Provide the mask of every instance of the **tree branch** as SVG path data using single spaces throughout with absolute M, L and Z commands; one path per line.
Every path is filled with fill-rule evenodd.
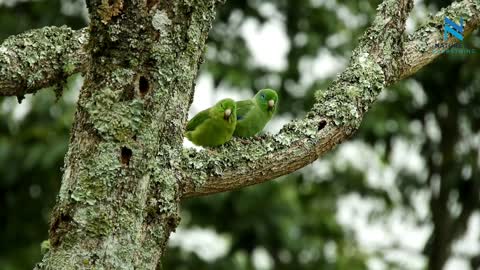
M 434 60 L 440 54 L 431 53 L 434 48 L 434 44 L 441 43 L 443 42 L 443 33 L 444 17 L 457 18 L 462 17 L 466 22 L 464 29 L 464 36 L 468 35 L 473 31 L 480 26 L 480 22 L 479 3 L 472 0 L 466 0 L 452 3 L 448 8 L 443 9 L 430 19 L 427 23 L 414 33 L 408 36 L 405 45 L 405 49 L 403 57 L 404 66 L 402 68 L 401 76 L 397 79 L 400 80 L 415 74 L 420 69 Z M 457 43 L 457 39 L 450 37 L 447 43 L 452 45 Z M 479 50 L 477 47 L 476 51 L 478 54 Z
M 84 46 L 88 40 L 88 32 L 87 28 L 78 31 L 65 27 L 45 27 L 7 38 L 0 47 L 0 96 L 22 96 L 29 93 L 33 93 L 42 88 L 51 86 L 55 84 L 60 83 L 68 76 L 85 69 L 86 63 L 88 58 Z
M 408 14 L 409 1 L 386 1 L 380 6 L 378 14 L 372 26 L 363 37 L 359 46 L 355 51 L 349 66 L 326 91 L 317 90 L 317 103 L 305 119 L 295 121 L 285 126 L 279 134 L 272 136 L 265 136 L 259 141 L 250 141 L 246 146 L 234 139 L 213 155 L 202 152 L 187 151 L 183 166 L 188 180 L 184 184 L 184 197 L 208 194 L 225 191 L 263 182 L 299 169 L 312 162 L 348 137 L 357 129 L 363 115 L 381 89 L 413 74 L 440 55 L 432 53 L 435 44 L 443 41 L 443 17 L 446 15 L 454 18 L 461 17 L 466 21 L 465 34 L 469 34 L 480 25 L 480 6 L 473 0 L 464 0 L 452 4 L 435 15 L 421 28 L 401 42 L 405 20 Z M 0 47 L 0 96 L 21 96 L 58 83 L 71 74 L 84 71 L 88 60 L 84 47 L 88 39 L 88 29 L 75 31 L 65 27 L 46 27 L 8 38 Z M 448 42 L 453 44 L 457 41 L 451 38 Z
M 86 67 L 87 55 L 84 47 L 88 39 L 88 29 L 72 30 L 67 27 L 45 27 L 7 38 L 0 47 L 0 96 L 21 96 L 61 82 L 64 78 L 77 72 L 84 72 Z M 405 42 L 405 50 L 402 61 L 400 76 L 395 79 L 400 80 L 415 73 L 421 68 L 434 60 L 439 54 L 428 53 L 433 49 L 434 44 L 443 41 L 443 17 L 447 15 L 468 18 L 465 28 L 466 36 L 480 25 L 480 17 L 478 13 L 478 7 L 473 0 L 465 0 L 460 2 L 455 2 L 450 6 L 436 14 L 427 24 L 413 34 L 408 36 Z M 454 44 L 457 40 L 450 38 L 449 43 Z
M 259 183 L 290 173 L 307 165 L 345 140 L 359 127 L 363 116 L 383 88 L 413 74 L 440 55 L 432 53 L 435 43 L 443 41 L 443 18 L 446 14 L 453 18 L 462 17 L 466 22 L 466 34 L 480 26 L 480 5 L 474 0 L 466 0 L 453 4 L 442 10 L 424 26 L 404 40 L 403 34 L 405 22 L 413 5 L 411 0 L 386 0 L 380 5 L 374 22 L 361 39 L 359 46 L 355 50 L 346 71 L 342 72 L 327 90 L 317 90 L 316 95 L 316 102 L 313 108 L 304 119 L 293 121 L 286 125 L 277 135 L 265 135 L 259 140 L 250 140 L 246 145 L 238 140 L 233 139 L 214 153 L 203 151 L 185 150 L 183 168 L 188 180 L 181 184 L 184 198 L 232 190 Z M 455 40 L 448 40 L 453 44 Z

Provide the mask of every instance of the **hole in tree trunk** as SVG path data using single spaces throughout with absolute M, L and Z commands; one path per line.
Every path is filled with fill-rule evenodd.
M 129 166 L 129 163 L 131 158 L 133 154 L 132 150 L 126 147 L 122 147 L 121 150 L 121 161 L 123 165 Z
M 69 229 L 69 224 L 72 219 L 69 214 L 62 212 L 60 213 L 54 213 L 54 218 L 49 231 L 50 243 L 52 247 L 57 247 L 63 237 L 70 228 Z
M 155 31 L 154 34 L 154 38 L 155 40 L 159 40 L 160 36 L 160 33 L 157 31 Z
M 321 120 L 318 125 L 318 131 L 320 131 L 327 125 L 327 121 L 325 120 Z
M 139 77 L 138 84 L 138 88 L 141 95 L 144 96 L 150 91 L 150 85 L 148 79 L 144 76 L 143 75 Z

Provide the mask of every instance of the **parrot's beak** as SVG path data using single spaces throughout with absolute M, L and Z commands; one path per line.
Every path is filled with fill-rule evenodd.
M 268 106 L 270 110 L 274 108 L 275 102 L 274 100 L 269 100 L 268 102 Z
M 224 119 L 227 120 L 228 120 L 230 116 L 232 111 L 230 110 L 232 109 L 228 109 L 224 111 Z

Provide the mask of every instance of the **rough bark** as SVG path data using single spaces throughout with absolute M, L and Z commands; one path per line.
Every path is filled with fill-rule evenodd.
M 37 269 L 65 269 L 88 268 L 111 269 L 156 269 L 170 233 L 178 224 L 178 203 L 181 198 L 220 192 L 263 182 L 296 170 L 310 163 L 350 136 L 360 125 L 362 118 L 383 88 L 415 72 L 438 56 L 429 53 L 435 42 L 442 39 L 444 13 L 465 18 L 469 32 L 480 25 L 480 5 L 477 0 L 463 0 L 442 11 L 425 26 L 409 37 L 404 37 L 404 26 L 413 0 L 386 0 L 379 6 L 377 16 L 353 53 L 349 66 L 328 89 L 317 91 L 315 105 L 305 118 L 288 124 L 275 136 L 268 135 L 245 144 L 235 139 L 212 152 L 181 149 L 183 129 L 193 94 L 193 87 L 204 45 L 215 11 L 215 2 L 211 0 L 196 1 L 180 0 L 161 1 L 153 0 L 89 0 L 88 5 L 91 18 L 89 29 L 77 32 L 66 29 L 47 28 L 9 39 L 0 47 L 0 95 L 22 95 L 58 81 L 70 72 L 81 71 L 85 72 L 85 83 L 81 91 L 57 205 L 54 210 L 50 232 L 51 249 Z M 36 51 L 23 49 L 15 42 L 29 39 L 29 35 L 45 37 Z M 22 63 L 15 67 L 5 66 L 13 60 Z M 88 43 L 83 43 L 74 37 L 88 37 Z M 65 34 L 58 37 L 49 33 L 58 31 Z
M 434 16 L 423 26 L 415 32 L 407 37 L 405 42 L 403 58 L 403 65 L 401 68 L 401 75 L 396 79 L 400 80 L 414 74 L 424 66 L 436 59 L 440 54 L 430 53 L 434 44 L 443 42 L 443 31 L 444 17 L 447 16 L 451 18 L 467 18 L 464 27 L 464 35 L 466 36 L 476 29 L 480 26 L 480 16 L 479 11 L 480 2 L 477 0 L 466 0 L 462 1 L 454 2 L 447 8 L 444 8 Z M 447 42 L 453 45 L 455 43 L 459 41 L 452 37 Z M 479 48 L 474 48 L 478 54 L 479 52 Z
M 193 93 L 193 86 L 207 35 L 214 17 L 214 1 L 174 1 L 93 0 L 87 1 L 91 22 L 89 29 L 90 37 L 86 48 L 89 58 L 85 75 L 85 82 L 80 94 L 68 152 L 65 159 L 65 168 L 58 200 L 52 215 L 50 234 L 51 249 L 37 266 L 38 269 L 155 269 L 159 263 L 170 233 L 179 224 L 178 207 L 180 195 L 178 182 L 182 174 L 180 167 L 183 129 Z
M 87 28 L 79 30 L 72 30 L 67 27 L 46 27 L 39 29 L 35 29 L 20 35 L 9 37 L 0 47 L 0 96 L 21 96 L 29 93 L 33 93 L 45 87 L 60 83 L 60 79 L 78 72 L 86 72 L 87 55 L 85 48 L 89 33 Z M 397 80 L 403 79 L 415 73 L 424 66 L 430 63 L 440 55 L 429 53 L 431 45 L 443 40 L 443 16 L 448 15 L 452 17 L 462 16 L 468 18 L 465 28 L 465 35 L 469 34 L 480 25 L 480 17 L 475 0 L 463 0 L 452 4 L 435 15 L 422 27 L 414 33 L 407 36 L 404 46 L 403 63 L 400 76 Z M 449 39 L 452 45 L 457 40 Z
M 84 46 L 88 40 L 88 32 L 86 28 L 81 30 L 75 31 L 65 26 L 63 27 L 46 27 L 41 29 L 37 29 L 15 36 L 10 37 L 1 44 L 0 49 L 0 96 L 16 96 L 21 97 L 26 94 L 33 93 L 42 88 L 62 83 L 67 77 L 77 72 L 85 70 L 88 57 Z

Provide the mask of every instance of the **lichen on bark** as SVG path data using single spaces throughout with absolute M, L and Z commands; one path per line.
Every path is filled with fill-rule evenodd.
M 193 93 L 193 85 L 207 35 L 214 17 L 214 1 L 199 1 L 195 6 L 186 1 L 159 2 L 152 11 L 143 1 L 126 1 L 113 14 L 104 8 L 107 1 L 87 1 L 91 16 L 90 37 L 87 47 L 91 60 L 85 74 L 85 82 L 80 94 L 70 145 L 65 161 L 65 172 L 58 201 L 53 214 L 50 232 L 51 247 L 37 268 L 42 269 L 76 269 L 80 264 L 85 268 L 112 269 L 154 269 L 159 262 L 171 231 L 175 229 L 179 221 L 178 208 L 181 193 L 178 185 L 181 175 L 181 145 L 187 113 Z
M 404 25 L 409 12 L 413 5 L 412 1 L 403 0 L 399 1 L 389 0 L 383 2 L 377 10 L 377 14 L 373 23 L 361 38 L 358 47 L 354 50 L 348 68 L 338 76 L 328 88 L 316 91 L 315 96 L 315 103 L 311 111 L 302 119 L 298 119 L 286 124 L 278 134 L 264 136 L 259 140 L 252 140 L 245 145 L 234 139 L 214 154 L 207 154 L 186 149 L 184 165 L 187 177 L 182 186 L 184 197 L 204 195 L 235 189 L 250 185 L 257 184 L 294 171 L 312 162 L 339 143 L 347 139 L 359 126 L 364 115 L 372 105 L 383 88 L 415 72 L 439 56 L 422 49 L 423 43 L 435 43 L 443 40 L 440 29 L 432 28 L 430 22 L 408 37 L 404 36 Z M 463 14 L 466 21 L 466 34 L 480 26 L 480 12 L 478 0 L 464 0 L 459 3 L 454 3 L 434 16 L 432 20 L 436 26 L 442 25 L 444 13 L 449 13 L 453 18 Z
M 7 38 L 0 46 L 0 94 L 22 96 L 26 94 L 34 92 L 41 88 L 52 86 L 52 82 L 61 85 L 66 78 L 84 68 L 84 62 L 87 58 L 83 51 L 83 46 L 87 37 L 86 30 L 76 31 L 64 26 L 65 27 L 47 27 L 40 29 L 29 31 L 19 35 Z

